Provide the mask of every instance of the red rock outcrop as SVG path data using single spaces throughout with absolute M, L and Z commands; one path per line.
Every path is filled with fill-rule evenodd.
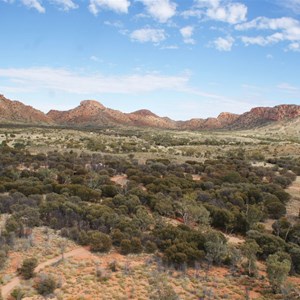
M 161 117 L 148 110 L 144 109 L 129 113 L 124 113 L 106 107 L 100 103 L 94 100 L 88 100 L 82 101 L 78 107 L 65 111 L 52 110 L 45 114 L 31 107 L 17 101 L 11 101 L 0 94 L 0 122 L 5 123 L 51 124 L 77 126 L 105 126 L 122 125 L 152 127 L 156 128 L 186 130 L 245 129 L 283 120 L 291 120 L 300 116 L 300 106 L 296 105 L 280 105 L 273 107 L 256 107 L 245 113 L 240 115 L 229 113 L 222 113 L 216 118 L 210 118 L 204 119 L 196 118 L 186 121 L 175 121 L 165 117 Z
M 300 116 L 300 106 L 296 105 L 279 105 L 274 107 L 258 107 L 254 108 L 247 112 L 241 115 L 232 123 L 230 127 L 235 128 L 249 128 L 264 125 L 268 123 L 284 120 L 288 120 L 293 119 Z
M 40 124 L 49 124 L 53 123 L 51 119 L 42 112 L 33 108 L 33 107 L 25 105 L 18 101 L 12 101 L 6 98 L 2 95 L 0 95 L 0 123 L 17 123 Z

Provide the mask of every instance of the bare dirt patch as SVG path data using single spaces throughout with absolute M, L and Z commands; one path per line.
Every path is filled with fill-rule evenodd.
M 123 174 L 121 175 L 116 175 L 112 177 L 111 178 L 110 180 L 119 185 L 123 187 L 126 186 L 127 182 L 128 182 L 127 175 Z
M 192 174 L 192 179 L 195 181 L 201 181 L 202 177 L 200 175 L 196 174 Z
M 241 237 L 239 237 L 232 235 L 228 234 L 224 234 L 227 239 L 228 243 L 231 244 L 236 245 L 240 245 L 244 243 L 245 241 L 245 239 Z

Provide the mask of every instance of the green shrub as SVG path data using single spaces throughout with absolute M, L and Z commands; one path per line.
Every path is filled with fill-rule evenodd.
M 36 288 L 39 294 L 45 296 L 53 293 L 57 285 L 55 280 L 52 276 L 48 275 L 46 275 L 41 278 L 40 279 L 37 284 Z
M 131 241 L 127 239 L 123 239 L 121 242 L 120 246 L 120 250 L 121 254 L 126 255 L 130 253 L 131 251 Z
M 109 236 L 103 233 L 99 232 L 93 232 L 90 234 L 89 241 L 91 247 L 91 251 L 98 252 L 108 252 L 111 248 L 112 244 L 111 240 Z
M 29 279 L 33 277 L 34 275 L 34 269 L 36 268 L 37 264 L 37 259 L 35 258 L 27 258 L 29 259 L 24 259 L 24 260 L 21 267 L 18 269 L 20 276 L 21 274 L 24 279 Z

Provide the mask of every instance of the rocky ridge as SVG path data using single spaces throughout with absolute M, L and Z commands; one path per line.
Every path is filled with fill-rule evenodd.
M 6 98 L 2 95 L 0 95 L 0 123 L 15 123 L 38 124 L 52 124 L 54 121 L 42 112 L 30 106 L 24 104 L 18 101 L 12 101 Z
M 51 110 L 46 114 L 22 103 L 18 101 L 11 101 L 0 94 L 0 123 L 7 123 L 45 124 L 53 125 L 76 126 L 109 126 L 122 125 L 152 127 L 166 129 L 189 130 L 209 130 L 232 129 L 246 129 L 265 125 L 284 120 L 292 120 L 300 117 L 300 105 L 280 105 L 273 107 L 256 107 L 245 113 L 240 115 L 226 112 L 222 113 L 217 117 L 204 119 L 196 118 L 186 121 L 175 121 L 167 117 L 161 117 L 148 110 L 144 109 L 129 113 L 124 113 L 120 111 L 108 108 L 94 100 L 84 100 L 76 108 L 65 111 Z

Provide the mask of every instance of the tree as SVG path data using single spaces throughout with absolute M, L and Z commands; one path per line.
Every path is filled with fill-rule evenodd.
M 24 259 L 24 260 L 21 267 L 18 269 L 20 276 L 21 274 L 24 278 L 25 279 L 29 279 L 33 277 L 34 275 L 34 269 L 36 268 L 37 264 L 37 259 L 35 258 L 27 258 L 29 259 Z
M 190 225 L 194 222 L 196 222 L 200 224 L 201 225 L 208 225 L 210 220 L 209 217 L 209 213 L 207 209 L 203 206 L 202 205 L 197 203 L 194 198 L 193 195 L 186 195 L 184 198 L 177 202 L 177 214 L 178 212 L 183 219 L 185 225 Z
M 228 250 L 227 247 L 226 240 L 222 234 L 218 232 L 213 232 L 213 231 L 207 235 L 207 242 L 205 243 L 206 257 L 209 262 L 212 263 L 214 262 L 219 265 L 225 258 L 227 254 Z
M 247 272 L 249 276 L 253 276 L 256 275 L 257 271 L 256 260 L 257 260 L 256 255 L 257 253 L 261 252 L 261 249 L 255 240 L 249 239 L 243 244 L 241 249 L 243 254 L 247 259 Z
M 273 223 L 272 225 L 273 231 L 274 234 L 281 237 L 285 241 L 287 241 L 290 233 L 292 232 L 293 234 L 293 226 L 288 220 L 286 217 L 283 217 Z
M 64 255 L 67 244 L 66 240 L 62 240 L 64 239 L 58 241 L 58 245 L 60 249 L 61 255 L 62 256 L 61 260 L 64 261 Z
M 292 268 L 295 273 L 300 274 L 300 246 L 299 246 L 295 244 L 289 244 L 289 251 L 288 251 L 291 256 L 292 262 Z
M 257 205 L 251 205 L 247 204 L 246 212 L 245 214 L 246 220 L 249 226 L 249 228 L 250 230 L 253 226 L 254 225 L 262 219 L 263 215 L 261 208 Z
M 99 232 L 92 232 L 90 235 L 90 241 L 91 251 L 100 252 L 108 252 L 111 248 L 112 244 L 111 240 L 109 236 L 103 233 Z
M 281 252 L 277 252 L 277 253 L 270 255 L 269 256 L 266 261 L 267 269 L 267 275 L 271 286 L 274 293 L 276 293 L 280 292 L 283 285 L 286 280 L 291 268 L 291 262 L 288 254 Z
M 230 260 L 230 264 L 233 275 L 237 270 L 240 263 L 242 259 L 242 254 L 241 250 L 233 245 L 230 244 L 228 247 L 228 253 Z
M 141 207 L 137 209 L 136 213 L 133 218 L 133 223 L 142 231 L 144 231 L 148 229 L 151 224 L 153 224 L 153 217 L 150 215 L 145 207 L 141 206 Z

